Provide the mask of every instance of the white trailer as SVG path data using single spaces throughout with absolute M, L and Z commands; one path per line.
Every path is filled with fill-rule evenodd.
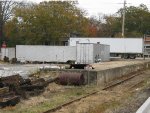
M 46 46 L 34 45 L 36 46 L 32 45 L 17 45 L 16 48 L 16 57 L 19 61 L 23 60 L 24 61 L 30 61 L 47 62 L 67 62 L 69 60 L 75 60 L 76 58 L 76 47 L 74 46 Z
M 86 37 L 78 38 L 75 37 L 73 38 L 74 37 L 70 38 L 68 42 L 69 42 L 69 46 L 76 46 L 77 43 L 98 43 L 103 44 L 110 45 L 110 50 L 111 56 L 118 56 L 120 55 L 125 57 L 126 58 L 134 58 L 138 55 L 142 55 L 143 53 L 143 47 L 144 43 L 143 42 L 143 38 L 91 38 L 93 37 L 87 38 Z
M 96 44 L 88 43 L 78 43 L 76 46 L 77 53 L 76 62 L 80 64 L 88 64 L 95 63 L 101 61 L 109 61 L 110 57 L 110 49 L 109 45 Z
M 3 60 L 5 56 L 9 58 L 9 60 L 12 60 L 10 59 L 15 58 L 15 48 L 1 48 L 1 60 Z
M 97 44 L 78 44 L 75 46 L 44 46 L 34 45 L 17 45 L 16 48 L 16 57 L 18 61 L 23 62 L 29 61 L 30 62 L 38 61 L 39 62 L 62 62 L 73 61 L 77 61 L 78 64 L 85 64 L 94 63 L 98 61 L 98 60 L 103 61 L 108 61 L 110 56 L 109 53 L 110 53 L 109 46 L 105 45 Z

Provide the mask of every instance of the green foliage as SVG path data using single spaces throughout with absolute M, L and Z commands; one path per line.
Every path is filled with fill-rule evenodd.
M 86 34 L 85 29 L 87 25 L 88 20 L 85 17 L 85 12 L 75 6 L 77 5 L 72 2 L 63 2 L 59 1 L 55 2 L 56 1 L 52 1 L 48 2 L 42 2 L 39 4 L 32 4 L 25 7 L 23 6 L 16 8 L 14 12 L 15 16 L 11 21 L 7 23 L 7 29 L 10 25 L 10 30 L 7 31 L 8 37 L 12 37 L 17 38 L 16 44 L 18 40 L 21 44 L 22 41 L 25 44 L 43 44 L 47 42 L 48 43 L 52 41 L 58 41 L 63 40 L 68 37 L 72 33 L 76 32 L 81 35 L 82 35 Z
M 149 20 L 150 16 L 150 12 L 149 12 L 147 7 L 145 5 L 141 4 L 140 6 L 136 7 L 132 6 L 128 7 L 126 7 L 125 20 L 125 36 L 128 37 L 140 37 L 144 35 L 142 34 L 148 33 L 150 30 L 150 22 Z M 116 23 L 111 27 L 114 27 L 113 30 L 120 28 L 121 31 L 122 15 L 122 11 L 124 10 L 120 9 L 118 12 L 119 18 L 118 17 L 114 17 L 114 18 L 118 18 L 119 19 L 115 21 Z M 116 33 L 116 34 L 117 35 L 119 32 Z M 119 21 L 120 19 L 120 23 Z
M 5 35 L 7 38 L 7 45 L 10 46 L 14 46 L 17 44 L 51 44 L 51 42 L 61 41 L 66 40 L 70 35 L 74 34 L 79 36 L 88 37 L 86 36 L 95 37 L 121 37 L 122 21 L 122 13 L 123 9 L 120 9 L 116 14 L 110 15 L 102 15 L 102 19 L 98 14 L 99 18 L 94 17 L 88 18 L 86 16 L 86 12 L 77 7 L 77 5 L 73 2 L 57 1 L 51 1 L 49 2 L 42 2 L 39 4 L 32 4 L 22 5 L 15 7 L 13 11 L 14 14 L 13 18 L 6 22 L 5 27 Z M 141 37 L 146 33 L 150 33 L 150 23 L 149 19 L 150 17 L 150 13 L 148 9 L 145 5 L 141 4 L 140 6 L 136 7 L 132 6 L 128 7 L 126 7 L 125 30 L 125 37 Z
M 144 33 L 145 34 L 149 34 L 150 32 L 150 20 L 149 22 L 150 17 L 150 13 L 148 9 L 145 5 L 141 4 L 140 6 L 136 7 L 134 6 L 126 7 L 125 18 L 125 37 L 142 37 Z M 121 32 L 122 34 L 122 25 L 123 9 L 119 9 L 117 13 L 112 15 L 105 15 L 103 16 L 103 20 L 100 21 L 100 24 L 97 24 L 98 29 L 97 34 L 98 37 L 122 37 Z M 98 19 L 93 22 L 93 23 L 97 23 L 95 21 L 99 22 L 99 20 Z
M 150 24 L 149 17 L 150 19 L 150 14 L 147 8 L 145 7 L 147 6 L 141 5 L 139 7 L 135 7 L 131 6 L 132 7 L 127 8 L 126 13 L 126 29 L 127 27 L 126 31 L 130 33 L 131 32 L 135 33 L 136 30 L 137 34 L 143 34 L 148 32 L 149 30 L 150 32 Z

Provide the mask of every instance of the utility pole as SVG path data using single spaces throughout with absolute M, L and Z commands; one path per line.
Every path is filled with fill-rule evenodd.
M 2 40 L 3 36 L 2 38 L 3 34 L 3 29 L 2 31 L 3 25 L 2 27 L 3 23 L 2 25 L 3 21 L 2 8 L 2 0 L 0 0 L 0 46 L 2 42 Z
M 125 36 L 124 33 L 125 35 L 125 17 L 126 5 L 126 0 L 124 0 L 123 15 L 122 26 L 122 38 L 126 37 Z

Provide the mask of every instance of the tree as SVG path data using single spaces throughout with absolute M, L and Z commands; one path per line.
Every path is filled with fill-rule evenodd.
M 20 38 L 24 39 L 25 44 L 45 44 L 56 41 L 60 41 L 65 39 L 69 37 L 70 34 L 75 33 L 81 35 L 79 36 L 83 36 L 87 35 L 87 32 L 88 20 L 85 16 L 86 12 L 78 8 L 74 2 L 69 2 L 63 1 L 65 2 L 57 1 L 52 1 L 48 2 L 42 2 L 39 4 L 31 4 L 26 6 L 22 6 L 20 7 L 15 9 L 14 14 L 15 15 L 13 19 L 18 21 L 11 21 L 9 24 L 12 22 L 16 22 L 16 28 L 19 35 L 16 36 L 20 36 Z M 10 35 L 15 31 L 11 31 L 11 33 L 9 33 Z
M 90 17 L 89 20 L 88 33 L 88 37 L 97 37 L 97 33 L 99 24 L 99 22 L 96 17 L 92 16 L 94 17 Z
M 150 23 L 149 19 L 150 17 L 150 13 L 147 7 L 145 6 L 147 5 L 142 4 L 137 7 L 134 6 L 126 7 L 126 17 L 125 21 L 126 19 L 125 24 L 125 35 L 128 37 L 140 37 L 147 32 L 150 31 Z M 122 16 L 122 10 L 121 8 L 118 12 L 118 13 L 120 16 L 121 18 Z
M 142 4 L 137 7 L 134 6 L 126 7 L 125 28 L 125 36 L 128 37 L 141 37 L 146 33 L 150 33 L 150 23 L 149 19 L 150 17 L 150 13 L 146 5 L 145 5 Z M 111 37 L 122 37 L 121 34 L 122 21 L 123 13 L 123 8 L 119 9 L 117 13 L 112 15 L 105 15 L 104 18 L 105 21 L 100 24 L 101 28 L 98 32 L 98 33 L 100 36 Z
M 150 16 L 150 12 L 149 12 L 147 7 L 144 5 L 142 4 L 138 7 L 134 7 L 132 6 L 127 8 L 126 15 L 127 19 L 126 17 L 126 29 L 127 27 L 126 31 L 129 35 L 133 33 L 131 32 L 135 33 L 136 32 L 138 33 L 135 35 L 140 36 L 141 36 L 147 32 L 148 31 L 150 31 L 150 22 L 149 20 Z
M 13 8 L 17 5 L 17 2 L 10 0 L 4 0 L 2 1 L 0 0 L 0 45 L 3 39 L 4 41 L 4 28 L 5 24 L 12 16 L 12 12 Z

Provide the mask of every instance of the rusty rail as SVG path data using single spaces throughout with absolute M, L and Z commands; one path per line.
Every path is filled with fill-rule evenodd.
M 111 85 L 107 86 L 101 90 L 106 90 L 113 87 L 125 82 L 135 77 L 136 76 L 137 76 L 143 73 L 144 72 L 140 72 L 140 73 L 135 74 L 125 79 Z
M 96 91 L 91 93 L 76 99 L 70 101 L 64 104 L 63 104 L 51 109 L 44 112 L 42 113 L 47 113 L 54 112 L 62 108 L 63 107 L 67 106 L 75 102 L 79 101 L 84 98 L 88 97 L 95 94 L 99 92 L 100 91 Z
M 81 100 L 82 99 L 89 97 L 98 93 L 100 91 L 95 91 L 79 98 L 72 100 L 64 104 L 58 106 L 54 108 L 48 110 L 42 113 L 49 113 L 54 112 L 61 109 L 63 107 L 65 107 L 73 103 Z M 116 86 L 129 80 L 141 74 L 143 74 L 143 71 L 139 73 L 137 73 L 125 79 L 113 84 L 109 86 L 107 86 L 101 90 L 107 90 L 108 89 Z

